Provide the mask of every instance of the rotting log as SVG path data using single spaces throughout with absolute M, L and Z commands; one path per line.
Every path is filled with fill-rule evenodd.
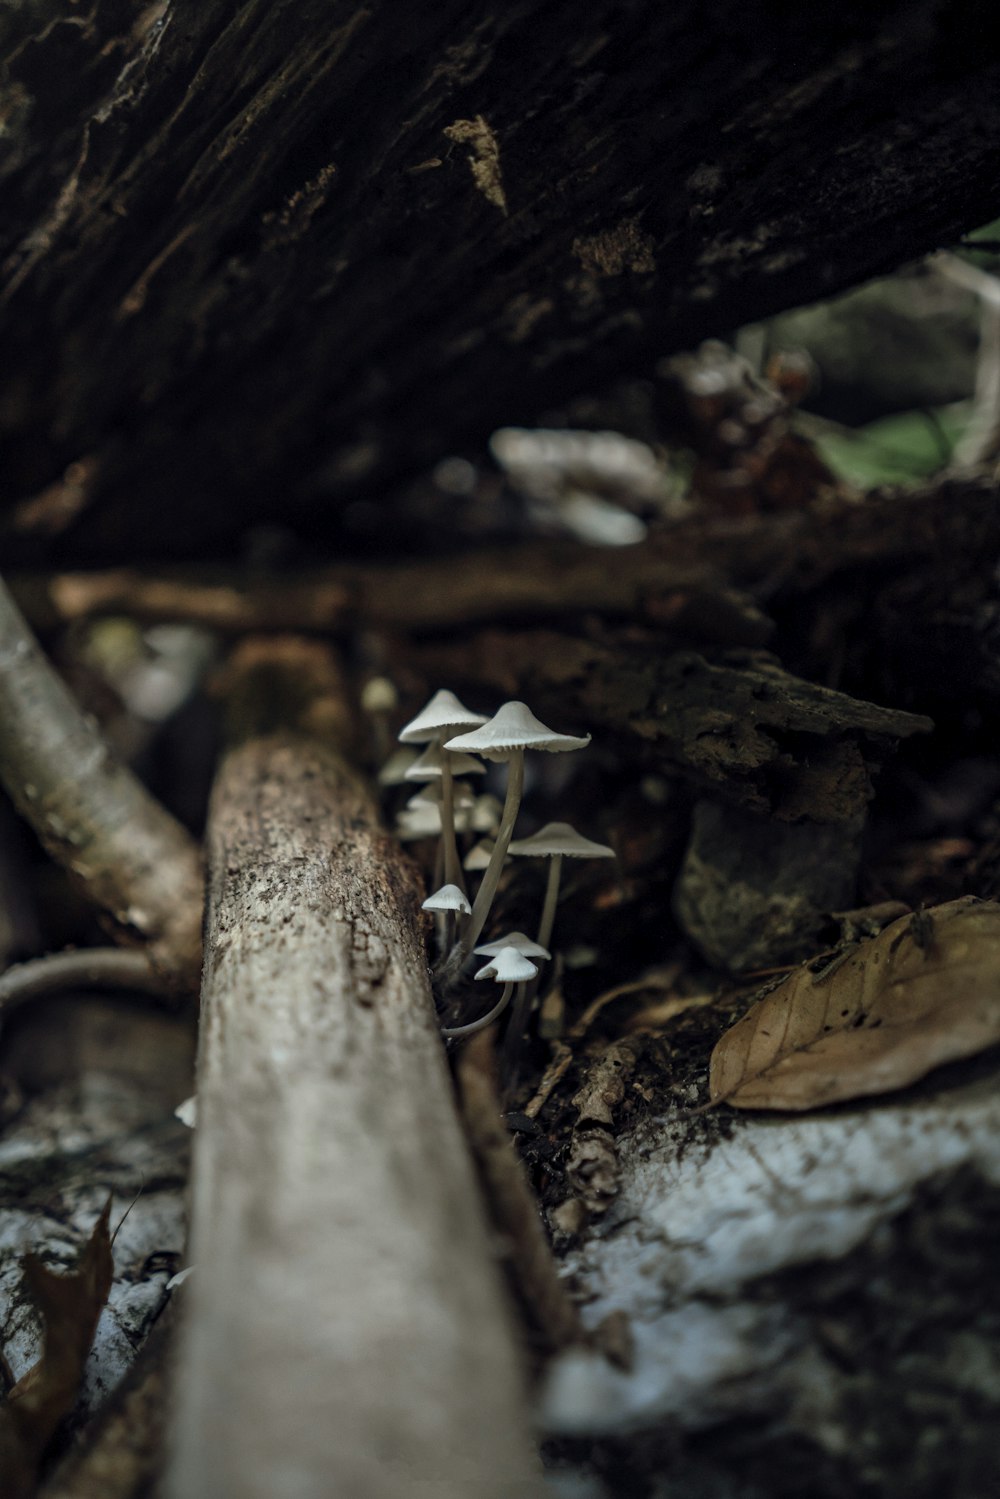
M 40 649 L 0 579 L 0 777 L 18 811 L 30 823 L 49 854 L 72 874 L 87 896 L 111 918 L 121 939 L 143 944 L 153 968 L 179 988 L 195 989 L 200 965 L 203 885 L 199 852 L 192 838 L 115 756 Z
M 879 706 L 792 676 L 765 652 L 727 652 L 712 661 L 692 650 L 664 654 L 657 641 L 636 642 L 633 631 L 625 642 L 595 642 L 552 631 L 491 631 L 464 639 L 460 644 L 425 644 L 413 657 L 430 678 L 448 680 L 461 690 L 487 686 L 510 697 L 526 696 L 550 722 L 599 733 L 678 771 L 696 787 L 751 810 L 791 821 L 849 822 L 863 812 L 872 794 L 872 775 L 898 740 L 933 728 L 930 718 Z
M 390 481 L 482 441 L 501 422 L 530 420 L 624 372 L 651 376 L 660 355 L 888 270 L 988 221 L 996 212 L 1000 53 L 975 1 L 899 0 L 877 9 L 856 0 L 791 7 L 779 0 L 579 5 L 569 0 L 443 0 L 432 9 L 352 0 L 172 0 L 143 7 L 101 5 L 87 20 L 46 0 L 3 8 L 0 59 L 5 81 L 2 337 L 6 377 L 0 424 L 8 477 L 0 541 L 6 555 L 113 558 L 230 555 L 251 525 L 274 521 L 314 543 L 384 544 L 389 508 L 402 546 L 421 538 L 421 523 L 387 498 Z
M 343 687 L 323 646 L 283 639 L 243 643 L 228 681 L 236 735 L 218 770 L 208 825 L 209 888 L 193 1190 L 192 1275 L 176 1387 L 176 1426 L 167 1489 L 173 1499 L 273 1499 L 274 1495 L 401 1499 L 418 1492 L 456 1499 L 536 1493 L 515 1341 L 454 1110 L 417 922 L 417 876 L 397 845 L 381 830 L 373 801 L 341 751 L 350 728 Z

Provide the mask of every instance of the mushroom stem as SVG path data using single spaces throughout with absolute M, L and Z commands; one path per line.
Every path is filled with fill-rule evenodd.
M 522 798 L 524 778 L 524 749 L 519 747 L 513 751 L 510 757 L 505 801 L 500 826 L 491 858 L 476 896 L 468 924 L 457 945 L 460 961 L 472 950 L 484 927 L 498 886 Z
M 500 1000 L 489 1012 L 475 1021 L 461 1026 L 442 1029 L 442 1035 L 447 1038 L 451 1038 L 469 1035 L 483 1029 L 495 1020 L 504 1010 L 508 1004 L 515 986 L 513 982 L 509 982 L 504 985 Z M 525 987 L 523 983 L 517 985 L 520 992 Z
M 554 922 L 560 885 L 563 856 L 557 853 L 551 858 L 542 912 L 539 925 L 537 940 L 542 947 L 549 948 Z
M 514 1080 L 514 1070 L 538 981 L 537 977 L 529 981 L 523 981 L 517 984 L 517 994 L 504 1038 L 501 1055 L 501 1070 L 505 1083 L 509 1086 Z
M 456 885 L 465 895 L 466 889 L 457 847 L 454 817 L 454 785 L 449 753 L 442 749 L 441 816 L 441 832 L 440 836 L 444 857 L 444 882 Z

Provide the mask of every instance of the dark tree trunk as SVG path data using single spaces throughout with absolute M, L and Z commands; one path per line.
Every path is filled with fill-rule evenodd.
M 1000 53 L 979 22 L 980 6 L 916 0 L 873 9 L 858 3 L 550 4 L 398 6 L 326 0 L 162 0 L 142 10 L 99 2 L 86 17 L 52 0 L 6 10 L 0 52 L 5 70 L 3 192 L 5 394 L 0 409 L 6 480 L 0 542 L 8 559 L 224 555 L 253 522 L 279 521 L 332 545 L 340 536 L 343 501 L 385 497 L 386 484 L 511 420 L 530 419 L 621 373 L 652 374 L 658 354 L 871 275 L 949 240 L 997 211 Z

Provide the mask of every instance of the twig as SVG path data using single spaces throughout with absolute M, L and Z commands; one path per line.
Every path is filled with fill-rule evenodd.
M 464 1123 L 496 1224 L 508 1240 L 511 1263 L 521 1297 L 552 1351 L 586 1340 L 577 1311 L 559 1277 L 540 1218 L 539 1210 L 503 1120 L 496 1083 L 492 1038 L 488 1032 L 478 1036 L 465 1047 L 458 1060 L 456 1072 Z
M 154 968 L 143 951 L 120 948 L 96 948 L 69 951 L 45 956 L 16 965 L 0 975 L 0 1012 L 53 992 L 76 988 L 105 988 L 131 990 L 160 995 L 172 992 L 171 982 Z
M 82 711 L 38 646 L 4 584 L 0 580 L 0 777 L 20 813 L 31 824 L 49 854 L 73 874 L 88 897 L 131 934 L 145 939 L 150 962 L 180 987 L 194 987 L 199 972 L 202 899 L 200 858 L 194 840 L 111 753 L 95 725 Z

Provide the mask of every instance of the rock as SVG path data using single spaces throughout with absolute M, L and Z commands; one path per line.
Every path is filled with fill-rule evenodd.
M 704 799 L 695 806 L 690 841 L 674 894 L 674 912 L 683 929 L 711 965 L 737 973 L 802 960 L 817 952 L 817 934 L 825 914 L 852 904 L 861 849 L 862 819 L 832 824 L 778 822 Z

